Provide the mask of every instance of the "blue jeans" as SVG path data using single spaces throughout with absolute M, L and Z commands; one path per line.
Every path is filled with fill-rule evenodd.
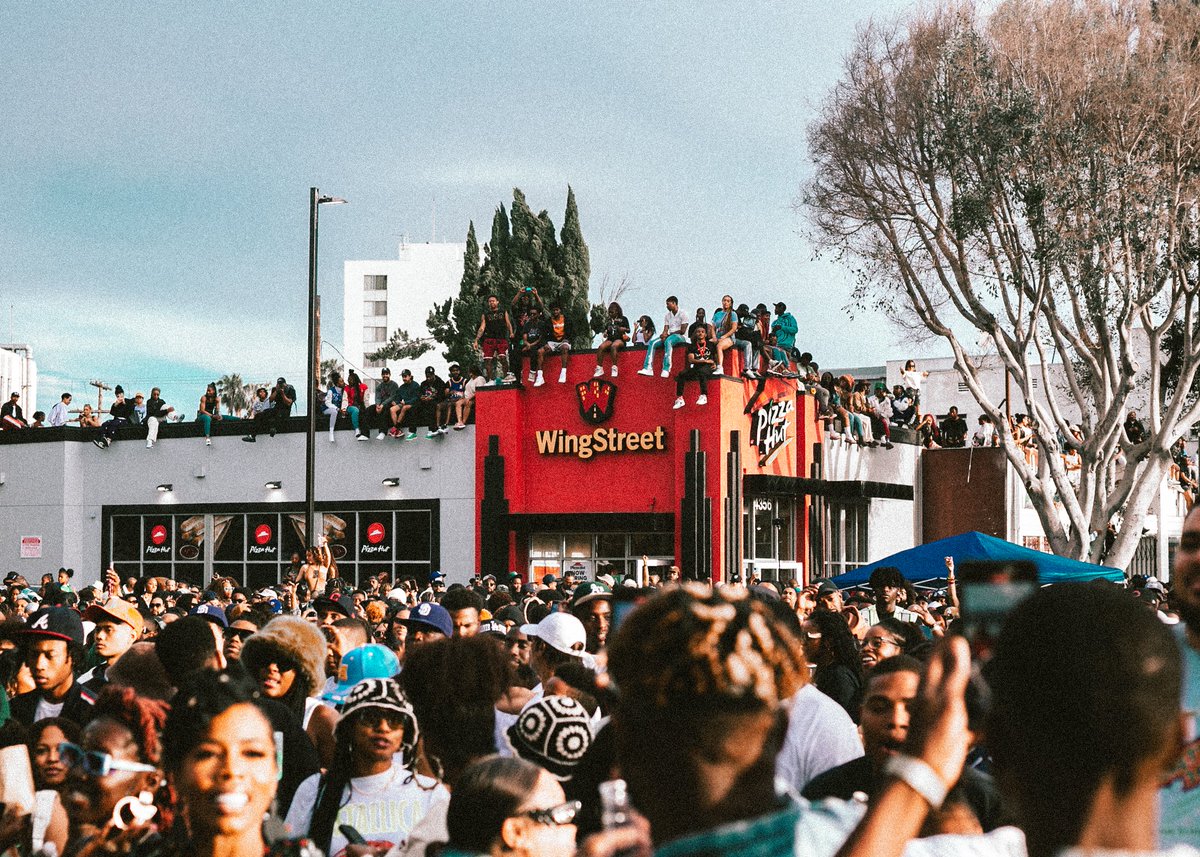
M 677 345 L 687 345 L 687 339 L 678 334 L 670 334 L 665 341 L 658 337 L 653 337 L 647 344 L 647 349 L 643 369 L 652 369 L 654 355 L 656 347 L 664 346 L 663 365 L 663 370 L 669 372 L 671 368 L 673 348 Z
M 740 339 L 735 336 L 733 340 L 734 346 L 742 351 L 742 373 L 752 372 L 757 370 L 757 363 L 753 341 Z

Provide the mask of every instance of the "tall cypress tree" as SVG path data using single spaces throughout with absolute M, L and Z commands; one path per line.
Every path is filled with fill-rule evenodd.
M 495 294 L 507 310 L 519 290 L 529 286 L 536 288 L 547 308 L 554 303 L 560 303 L 576 331 L 574 347 L 590 346 L 588 286 L 590 267 L 587 245 L 584 241 L 573 190 L 568 188 L 567 208 L 560 242 L 551 218 L 545 210 L 534 216 L 521 189 L 514 187 L 512 204 L 508 212 L 502 203 L 494 212 L 490 241 L 484 247 L 484 262 L 480 265 L 478 244 L 473 223 L 469 226 L 463 276 L 458 297 L 434 306 L 427 323 L 433 338 L 445 346 L 445 359 L 459 362 L 475 360 L 474 339 L 487 294 Z

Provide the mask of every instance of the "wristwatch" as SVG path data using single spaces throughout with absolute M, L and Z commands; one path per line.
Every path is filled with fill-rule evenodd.
M 903 755 L 895 755 L 888 760 L 884 767 L 884 774 L 901 780 L 925 800 L 933 810 L 939 809 L 945 801 L 948 790 L 946 785 L 929 764 L 915 757 Z

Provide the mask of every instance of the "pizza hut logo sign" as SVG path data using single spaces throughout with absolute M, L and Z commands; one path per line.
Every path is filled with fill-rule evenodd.
M 612 416 L 617 389 L 616 385 L 607 380 L 596 378 L 575 385 L 581 419 L 596 426 L 606 421 Z
M 167 544 L 169 534 L 166 526 L 162 524 L 153 524 L 149 531 L 144 553 L 146 557 L 156 558 L 160 557 L 170 559 L 171 547 Z
M 790 399 L 783 398 L 770 402 L 751 413 L 751 442 L 759 451 L 759 467 L 769 465 L 777 456 L 793 439 L 793 433 L 789 428 L 789 415 L 794 411 L 794 402 Z
M 387 531 L 383 523 L 376 521 L 367 524 L 365 532 L 365 543 L 360 546 L 360 555 L 387 555 L 390 551 L 390 545 L 385 543 Z
M 248 555 L 252 557 L 274 557 L 276 550 L 273 540 L 275 532 L 269 523 L 261 522 L 254 526 L 251 536 L 253 542 L 248 547 Z

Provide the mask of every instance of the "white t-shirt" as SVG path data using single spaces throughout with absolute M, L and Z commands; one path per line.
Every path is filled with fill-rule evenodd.
M 425 815 L 410 833 L 407 842 L 390 850 L 385 857 L 424 857 L 429 844 L 448 842 L 449 837 L 447 825 L 447 818 L 450 793 L 445 789 L 439 789 L 437 795 Z
M 856 726 L 842 707 L 811 684 L 806 684 L 789 701 L 789 723 L 784 743 L 776 759 L 776 777 L 784 782 L 789 790 L 798 795 L 811 779 L 828 770 L 862 756 L 864 751 Z
M 337 816 L 329 851 L 329 857 L 341 856 L 348 842 L 338 829 L 338 825 L 351 825 L 370 843 L 393 846 L 405 843 L 410 833 L 442 793 L 449 795 L 445 787 L 432 778 L 415 774 L 396 762 L 389 771 L 376 775 L 351 779 L 341 798 L 343 804 Z M 317 798 L 320 775 L 314 774 L 302 782 L 296 792 L 286 817 L 286 825 L 291 836 L 303 836 L 308 834 Z
M 34 718 L 34 722 L 47 718 L 55 718 L 60 716 L 66 701 L 54 704 L 47 702 L 43 697 L 36 703 Z
M 688 317 L 680 310 L 673 314 L 669 310 L 665 315 L 663 325 L 663 330 L 665 330 L 668 336 L 672 334 L 683 335 L 689 325 Z

